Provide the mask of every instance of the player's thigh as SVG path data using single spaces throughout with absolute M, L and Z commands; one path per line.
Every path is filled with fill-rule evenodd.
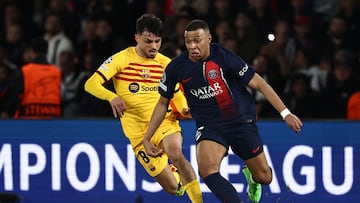
M 249 169 L 251 172 L 254 179 L 261 182 L 266 182 L 270 183 L 272 179 L 272 172 L 270 166 L 269 166 L 264 152 L 262 152 L 255 157 L 248 159 L 244 161 L 246 165 Z
M 178 136 L 180 136 L 175 140 L 174 140 L 171 138 L 167 139 L 168 144 L 166 145 L 173 145 L 169 142 L 175 141 L 179 142 L 180 141 L 182 142 L 182 138 L 180 132 L 181 132 L 181 128 L 178 121 L 176 120 L 164 119 L 160 126 L 158 128 L 155 132 L 152 138 L 151 137 L 151 142 L 158 146 L 159 147 L 163 147 L 163 143 L 164 139 L 170 136 L 172 137 L 173 135 Z M 177 145 L 179 144 L 177 143 L 173 143 Z M 181 140 L 177 140 L 178 139 L 179 139 Z
M 196 149 L 196 153 L 199 170 L 200 175 L 201 177 L 205 177 L 209 175 L 219 171 L 220 165 L 221 162 L 223 158 L 227 153 L 227 149 L 221 144 L 217 142 L 210 140 L 202 140 L 197 144 Z
M 261 138 L 257 127 L 255 123 L 248 123 L 246 124 L 242 124 L 235 126 L 230 130 L 225 133 L 230 137 L 229 140 L 230 146 L 233 152 L 244 160 L 252 159 L 252 158 L 256 157 L 263 152 L 263 143 L 262 138 Z
M 177 156 L 182 154 L 182 136 L 180 132 L 175 132 L 163 138 L 162 142 L 162 146 L 166 154 L 168 154 L 169 158 L 174 157 L 172 156 Z

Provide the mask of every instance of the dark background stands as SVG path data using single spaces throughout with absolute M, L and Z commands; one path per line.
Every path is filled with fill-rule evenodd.
M 182 0 L 135 0 L 129 1 L 107 0 L 0 0 L 0 64 L 5 64 L 8 68 L 2 68 L 4 77 L 1 84 L 2 91 L 6 89 L 7 83 L 11 83 L 13 73 L 18 71 L 22 65 L 28 63 L 27 48 L 28 41 L 37 36 L 44 36 L 49 32 L 45 22 L 48 16 L 55 15 L 59 17 L 64 38 L 68 39 L 71 48 L 64 50 L 76 62 L 74 72 L 90 74 L 110 55 L 126 47 L 134 44 L 135 20 L 145 12 L 153 13 L 164 21 L 165 29 L 162 51 L 172 57 L 176 56 L 180 50 L 184 51 L 183 33 L 185 24 L 194 18 L 201 18 L 207 21 L 212 30 L 213 42 L 218 43 L 232 50 L 249 63 L 259 67 L 258 71 L 274 84 L 277 92 L 287 101 L 297 105 L 294 111 L 305 118 L 327 118 L 346 119 L 346 104 L 360 78 L 359 74 L 360 46 L 358 36 L 360 32 L 360 0 L 333 0 L 329 1 L 317 0 L 196 0 L 192 1 Z M 72 117 L 112 117 L 108 103 L 99 101 L 85 93 L 76 99 L 79 112 L 67 114 Z M 255 93 L 254 97 L 259 100 L 259 116 L 263 118 L 278 118 L 277 113 L 265 108 L 268 104 Z M 307 97 L 302 99 L 296 99 L 294 88 L 303 84 Z M 56 62 L 62 70 L 59 59 L 62 54 L 60 49 Z M 321 109 L 310 111 L 310 107 L 318 106 L 320 102 Z M 63 70 L 64 77 L 70 75 L 67 70 Z M 300 77 L 299 73 L 305 74 L 308 78 Z M 110 81 L 107 88 L 113 88 Z M 309 110 L 303 113 L 298 109 Z M 64 105 L 68 101 L 64 98 Z M 326 7 L 320 6 L 327 3 Z

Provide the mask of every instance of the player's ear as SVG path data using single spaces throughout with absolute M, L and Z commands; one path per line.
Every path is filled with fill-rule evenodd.
M 134 37 L 136 42 L 138 43 L 140 39 L 140 38 L 139 34 L 135 34 Z
M 211 33 L 210 35 L 209 33 L 208 38 L 209 43 L 211 43 L 212 39 Z

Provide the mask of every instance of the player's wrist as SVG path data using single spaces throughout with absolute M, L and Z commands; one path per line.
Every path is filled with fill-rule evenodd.
M 285 120 L 286 117 L 291 114 L 291 111 L 287 108 L 286 108 L 280 112 L 280 114 L 283 120 Z

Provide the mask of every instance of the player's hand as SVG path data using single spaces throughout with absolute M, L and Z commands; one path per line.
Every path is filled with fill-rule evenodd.
M 302 122 L 297 116 L 293 114 L 289 114 L 289 115 L 285 117 L 285 121 L 289 126 L 291 128 L 297 133 L 299 133 L 300 132 L 303 125 Z
M 119 117 L 121 118 L 124 114 L 127 108 L 126 104 L 125 104 L 124 100 L 119 97 L 117 97 L 113 99 L 110 103 L 113 113 L 113 114 L 115 118 Z
M 157 147 L 152 143 L 149 140 L 145 139 L 144 138 L 143 143 L 146 153 L 150 156 L 154 157 L 161 156 L 163 154 L 163 150 Z
M 182 111 L 182 117 L 185 119 L 192 119 L 192 114 L 191 116 L 190 108 L 183 108 Z

